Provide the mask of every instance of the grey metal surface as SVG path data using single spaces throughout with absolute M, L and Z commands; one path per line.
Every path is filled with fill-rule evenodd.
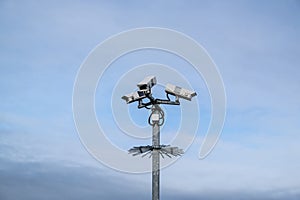
M 159 150 L 155 149 L 152 152 L 152 200 L 159 200 L 160 195 L 160 184 L 159 186 L 160 178 L 160 157 Z M 157 119 L 152 119 L 153 126 L 152 127 L 152 145 L 154 148 L 160 146 L 160 130 L 159 121 L 155 120 Z M 152 108 L 154 110 L 152 111 L 154 115 L 158 114 L 159 116 L 159 110 L 157 109 L 158 105 L 157 105 Z

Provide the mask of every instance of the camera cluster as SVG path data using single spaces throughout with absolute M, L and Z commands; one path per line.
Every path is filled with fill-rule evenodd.
M 137 84 L 138 90 L 129 94 L 122 96 L 124 97 L 121 98 L 125 100 L 127 104 L 137 101 L 139 102 L 139 104 L 138 108 L 141 108 L 157 104 L 167 104 L 178 105 L 180 104 L 179 99 L 180 98 L 191 101 L 192 97 L 197 96 L 196 92 L 183 88 L 168 83 L 165 88 L 167 99 L 156 99 L 152 97 L 151 88 L 158 83 L 155 76 L 146 76 L 141 82 Z M 169 95 L 171 95 L 175 96 L 176 100 L 175 101 L 171 101 L 169 97 Z M 145 103 L 141 100 L 148 98 L 149 102 Z

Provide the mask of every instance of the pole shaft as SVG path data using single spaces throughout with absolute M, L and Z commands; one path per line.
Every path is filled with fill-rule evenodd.
M 159 151 L 157 150 L 153 150 L 152 155 L 152 200 L 159 200 L 160 192 L 160 184 L 159 186 L 160 178 L 160 158 Z M 152 132 L 153 133 L 152 138 L 152 143 L 153 147 L 158 147 L 160 144 L 160 128 L 158 123 L 154 123 L 153 125 Z M 158 112 L 157 109 L 155 112 L 159 113 Z

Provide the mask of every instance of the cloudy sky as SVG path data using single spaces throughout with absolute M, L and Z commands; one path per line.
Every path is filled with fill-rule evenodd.
M 223 79 L 227 96 L 227 114 L 223 132 L 217 145 L 211 154 L 203 160 L 198 159 L 199 149 L 208 126 L 210 110 L 209 95 L 201 77 L 194 76 L 187 65 L 177 58 L 158 51 L 147 51 L 126 56 L 119 61 L 114 63 L 106 73 L 104 80 L 114 77 L 105 85 L 102 80 L 102 90 L 97 91 L 96 100 L 100 101 L 103 95 L 112 96 L 111 89 L 116 83 L 117 75 L 122 76 L 119 69 L 123 66 L 132 67 L 151 62 L 166 64 L 190 76 L 190 83 L 197 92 L 199 106 L 202 113 L 196 139 L 185 155 L 174 164 L 162 170 L 161 185 L 161 199 L 300 199 L 300 134 L 300 63 L 299 59 L 300 51 L 300 2 L 295 0 L 276 1 L 124 1 L 25 1 L 1 0 L 0 5 L 0 194 L 0 200 L 29 199 L 151 199 L 151 174 L 129 174 L 114 170 L 96 161 L 85 149 L 78 136 L 73 119 L 72 106 L 73 85 L 81 64 L 92 49 L 110 36 L 129 29 L 144 27 L 162 27 L 176 30 L 190 36 L 204 47 L 217 65 Z M 120 134 L 114 121 L 107 117 L 112 115 L 111 107 L 101 108 L 105 103 L 96 105 L 98 119 L 105 122 L 104 130 L 116 131 L 110 139 L 121 148 L 126 150 L 134 139 Z M 168 113 L 174 112 L 174 117 L 168 116 L 165 129 L 167 139 L 177 123 L 176 114 L 179 108 L 167 109 Z M 133 121 L 137 124 L 143 126 L 143 119 L 147 117 L 147 112 L 136 110 L 134 106 L 129 106 Z M 182 66 L 176 68 L 179 62 Z

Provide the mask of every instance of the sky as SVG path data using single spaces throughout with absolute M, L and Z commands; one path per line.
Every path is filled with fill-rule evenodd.
M 107 137 L 116 145 L 125 150 L 133 144 L 138 144 L 139 140 L 123 135 L 112 118 L 113 112 L 110 107 L 111 99 L 102 96 L 111 97 L 113 88 L 126 70 L 130 70 L 139 65 L 152 62 L 168 65 L 186 76 L 197 93 L 197 101 L 201 114 L 194 142 L 181 158 L 161 172 L 161 199 L 192 199 L 300 199 L 300 134 L 300 92 L 300 47 L 300 2 L 296 0 L 276 1 L 132 1 L 27 1 L 1 0 L 0 5 L 0 196 L 2 200 L 29 199 L 104 199 L 108 200 L 125 199 L 151 199 L 151 177 L 150 173 L 136 174 L 124 173 L 110 168 L 97 161 L 86 150 L 79 138 L 73 118 L 72 103 L 73 86 L 79 69 L 84 60 L 97 45 L 113 35 L 130 29 L 146 27 L 159 27 L 171 29 L 184 33 L 202 45 L 214 61 L 222 77 L 226 91 L 227 101 L 226 119 L 219 142 L 209 156 L 202 160 L 198 158 L 199 150 L 209 124 L 210 114 L 210 97 L 202 78 L 194 74 L 189 65 L 180 58 L 161 51 L 147 50 L 125 55 L 111 65 L 99 83 L 96 95 L 96 112 L 99 121 L 106 125 L 102 128 L 113 133 Z M 167 142 L 178 127 L 180 108 L 164 108 L 168 119 L 162 130 L 162 141 Z M 148 112 L 136 109 L 136 105 L 129 105 L 129 112 L 134 123 L 140 126 L 145 126 Z M 132 89 L 134 91 L 136 82 L 132 82 Z M 182 103 L 182 110 L 188 103 Z M 158 91 L 164 87 L 156 86 Z

